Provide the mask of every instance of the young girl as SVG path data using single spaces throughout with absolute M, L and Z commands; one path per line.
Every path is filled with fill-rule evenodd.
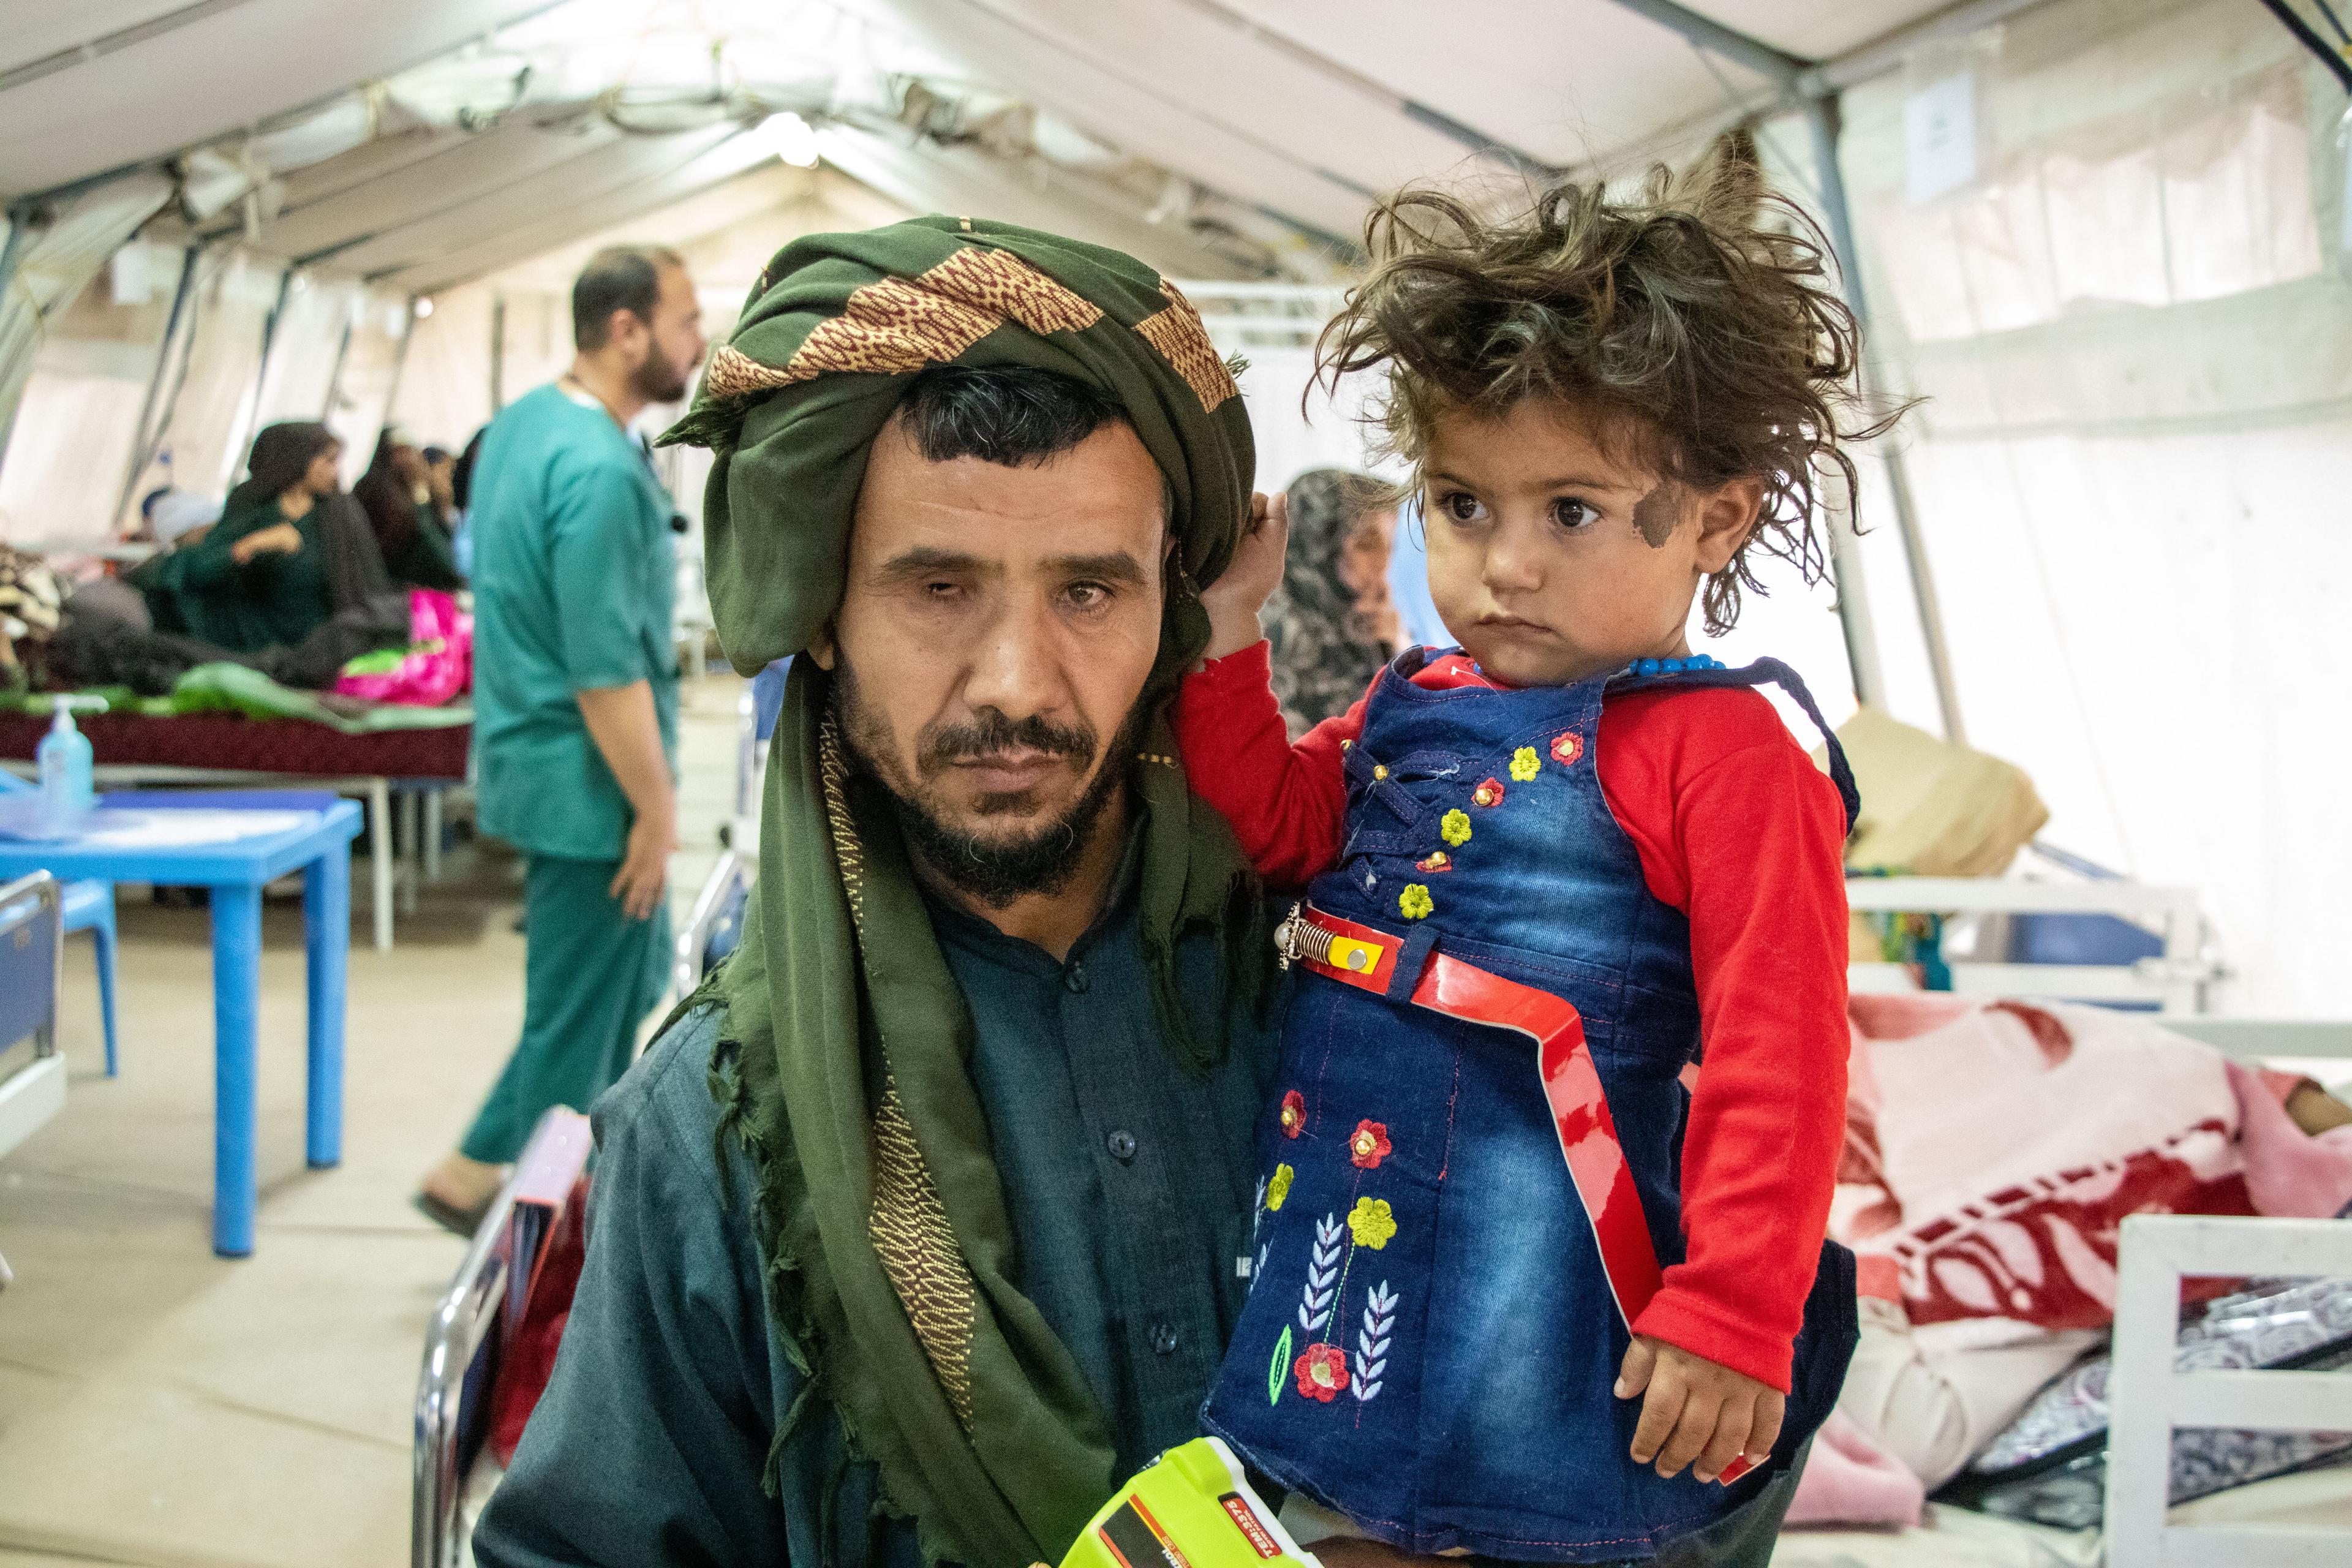
M 1843 443 L 1884 427 L 1856 430 L 1855 331 L 1794 211 L 1763 195 L 1750 148 L 1735 142 L 1681 186 L 1656 175 L 1637 205 L 1563 184 L 1519 220 L 1491 224 L 1442 195 L 1406 194 L 1375 220 L 1378 268 L 1325 335 L 1327 372 L 1387 367 L 1389 436 L 1418 471 L 1433 598 L 1458 650 L 1405 652 L 1349 712 L 1288 744 L 1255 616 L 1282 571 L 1283 513 L 1274 507 L 1210 591 L 1211 658 L 1181 690 L 1177 728 L 1196 790 L 1222 808 L 1269 883 L 1307 889 L 1281 939 L 1308 974 L 1293 996 L 1268 1122 L 1254 1286 L 1203 1419 L 1324 1532 L 1367 1535 L 1412 1551 L 1582 1563 L 1648 1559 L 1764 1563 L 1802 1445 L 1832 1405 L 1854 1337 L 1852 1258 L 1822 1240 L 1844 1116 L 1846 912 L 1840 853 L 1855 803 L 1834 739 L 1823 777 L 1754 687 L 1776 683 L 1821 721 L 1794 674 L 1769 660 L 1736 672 L 1691 654 L 1685 631 L 1697 596 L 1711 631 L 1730 626 L 1757 548 L 1817 570 L 1815 477 L 1853 478 Z M 1768 205 L 1795 219 L 1795 234 L 1763 225 Z

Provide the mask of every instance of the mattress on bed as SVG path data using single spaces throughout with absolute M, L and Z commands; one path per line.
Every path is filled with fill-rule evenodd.
M 2104 1544 L 2098 1530 L 2062 1531 L 1931 1502 L 1924 1527 L 1901 1530 L 1796 1530 L 1783 1532 L 1771 1559 L 1771 1568 L 2105 1568 Z M 2175 1506 L 2168 1514 L 2171 1524 L 2276 1524 L 2346 1531 L 2345 1560 L 2352 1563 L 2352 1467 L 2336 1467 L 2274 1478 Z
M 465 780 L 471 724 L 347 733 L 326 725 L 293 719 L 257 719 L 236 713 L 205 712 L 169 716 L 105 713 L 78 718 L 78 727 L 89 737 L 99 766 L 129 764 L 246 771 L 326 778 L 385 776 L 394 778 Z M 45 715 L 0 714 L 0 758 L 31 761 L 51 721 Z

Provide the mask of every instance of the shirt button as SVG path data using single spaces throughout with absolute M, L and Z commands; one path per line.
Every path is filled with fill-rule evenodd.
M 1179 1345 L 1179 1335 L 1173 1325 L 1164 1321 L 1154 1325 L 1150 1331 L 1150 1342 L 1154 1352 L 1163 1356 L 1172 1354 Z
M 1089 984 L 1087 976 L 1082 964 L 1073 963 L 1067 966 L 1064 978 L 1066 988 L 1074 994 L 1082 994 L 1087 991 Z
M 1137 1150 L 1137 1141 L 1131 1132 L 1125 1130 L 1112 1131 L 1107 1137 L 1106 1143 L 1109 1152 L 1122 1163 L 1131 1162 Z

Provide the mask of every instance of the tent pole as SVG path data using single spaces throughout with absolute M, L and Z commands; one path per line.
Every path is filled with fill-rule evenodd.
M 505 407 L 504 385 L 507 300 L 502 291 L 494 295 L 490 314 L 489 370 L 489 403 L 493 418 Z
M 345 321 L 329 377 L 320 416 L 322 421 L 331 420 L 340 389 L 340 383 L 354 332 L 358 314 L 366 295 L 363 284 L 359 298 L 346 313 Z
M 1673 0 L 1613 0 L 1614 4 L 1678 35 L 1694 47 L 1764 76 L 1784 90 L 1792 90 L 1799 76 L 1813 63 L 1776 48 Z
M 1956 744 L 1965 744 L 1965 732 L 1939 605 L 1903 455 L 1889 444 L 1881 453 L 1934 683 L 1945 737 Z M 1811 134 L 1823 213 L 1845 295 L 1867 345 L 1872 341 L 1855 237 L 1837 149 L 1842 127 L 1839 100 L 1832 95 L 1807 100 L 1804 110 Z M 1884 706 L 1884 675 L 1869 616 L 1857 550 L 1848 536 L 1837 554 L 1839 598 L 1860 700 Z M 1872 362 L 1864 366 L 1864 388 L 1874 390 L 1882 378 Z M 1876 696 L 1864 695 L 1865 661 L 1870 668 L 1869 682 Z M 1852 595 L 1858 616 L 1846 609 Z M 1833 525 L 1833 542 L 1842 537 Z
M 1927 44 L 1975 32 L 1999 24 L 2015 15 L 2042 4 L 2047 0 L 1967 0 L 1914 22 L 1836 58 L 1809 68 L 1792 83 L 1796 93 L 1807 99 L 1831 98 L 1849 87 L 1899 68 L 1906 55 Z
M 276 300 L 264 322 L 259 356 L 254 374 L 251 391 L 242 402 L 239 416 L 224 458 L 223 486 L 226 489 L 249 440 L 257 431 L 277 333 L 290 291 L 295 271 L 290 264 L 282 271 Z
M 131 502 L 140 476 L 154 459 L 150 450 L 151 433 L 175 344 L 192 292 L 202 247 L 191 245 L 184 248 L 184 261 L 153 368 L 136 424 L 134 447 L 125 474 L 113 521 L 119 525 Z
M 380 423 L 383 426 L 394 424 L 394 414 L 405 364 L 417 321 L 415 298 L 411 297 L 407 303 L 405 323 L 397 345 L 389 384 L 386 393 Z
M 0 246 L 0 310 L 4 310 L 6 297 L 13 285 L 17 268 L 22 259 L 25 237 L 34 209 L 33 203 L 28 200 L 12 204 L 7 212 L 8 229 L 5 244 Z M 4 463 L 15 419 L 15 410 L 13 406 L 4 420 L 0 420 L 0 463 Z M 27 307 L 38 311 L 27 296 Z
M 29 223 L 32 210 L 30 203 L 21 202 L 12 205 L 6 213 L 8 230 L 4 246 L 0 246 L 0 295 L 4 295 L 13 280 L 16 266 L 20 258 L 25 232 Z

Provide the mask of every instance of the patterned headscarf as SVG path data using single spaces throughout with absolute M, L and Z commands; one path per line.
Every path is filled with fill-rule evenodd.
M 1358 594 L 1341 580 L 1339 567 L 1347 544 L 1368 516 L 1395 504 L 1391 488 L 1366 475 L 1328 468 L 1304 472 L 1288 488 L 1289 542 L 1282 584 L 1269 599 L 1261 617 L 1269 638 L 1274 689 L 1294 737 L 1325 720 L 1343 713 L 1360 698 L 1392 652 L 1359 614 Z
M 1058 1559 L 1115 1485 L 1113 1442 L 1077 1363 L 1013 1278 L 1015 1240 L 968 1060 L 972 1021 L 935 940 L 887 795 L 846 765 L 823 669 L 796 659 L 770 752 L 757 894 L 738 952 L 698 994 L 725 1004 L 713 1079 L 726 1104 L 722 1135 L 740 1137 L 761 1173 L 757 1209 L 784 1350 L 837 1413 L 854 1452 L 877 1463 L 887 1505 L 915 1518 L 927 1556 L 997 1568 Z M 1145 700 L 1157 701 L 1206 646 L 1207 623 L 1195 589 L 1229 562 L 1248 502 L 1254 449 L 1237 389 L 1189 302 L 1149 268 L 1123 254 L 1008 226 L 931 216 L 873 231 L 797 239 L 772 259 L 730 342 L 716 353 L 692 413 L 665 438 L 714 448 L 705 513 L 712 604 L 722 647 L 747 671 L 809 647 L 839 606 L 854 505 L 870 448 L 915 374 L 935 363 L 1036 365 L 1112 394 L 1169 482 L 1179 558 L 1169 578 L 1160 656 Z M 1143 821 L 1139 923 L 1172 1070 L 1198 1070 L 1221 1057 L 1223 1040 L 1202 1037 L 1177 990 L 1174 952 L 1184 933 L 1204 927 L 1223 938 L 1227 976 L 1246 994 L 1267 945 L 1255 938 L 1255 888 L 1223 820 L 1190 795 L 1163 718 L 1129 773 Z M 779 1423 L 777 1454 L 807 1409 L 804 1404 Z

